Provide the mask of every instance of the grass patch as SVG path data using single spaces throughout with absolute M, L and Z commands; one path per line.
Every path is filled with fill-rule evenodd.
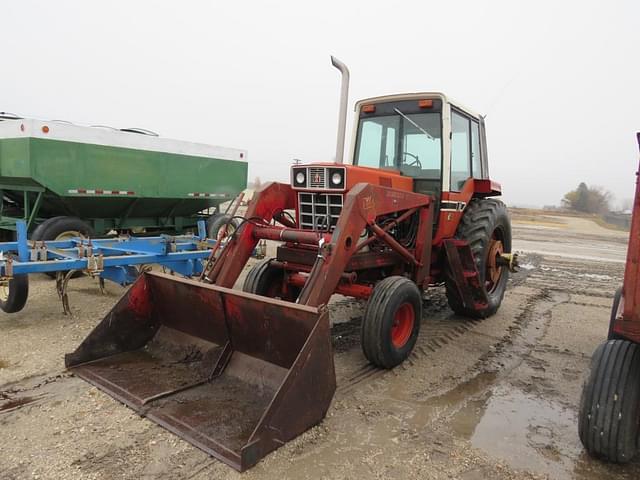
M 607 222 L 602 218 L 598 216 L 594 216 L 593 221 L 600 226 L 611 230 L 628 232 L 630 230 L 629 229 L 619 225 L 612 224 Z

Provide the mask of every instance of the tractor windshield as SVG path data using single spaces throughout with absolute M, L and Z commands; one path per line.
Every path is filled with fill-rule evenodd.
M 393 107 L 393 115 L 384 115 L 361 118 L 359 123 L 354 164 L 362 166 L 399 169 L 403 174 L 414 178 L 439 179 L 441 174 L 441 116 L 439 112 L 407 113 L 399 108 Z

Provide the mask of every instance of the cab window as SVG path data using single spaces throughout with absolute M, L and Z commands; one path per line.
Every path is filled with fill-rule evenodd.
M 403 113 L 402 114 L 384 115 L 362 119 L 359 126 L 356 146 L 355 165 L 379 168 L 393 168 L 398 170 L 403 174 L 414 178 L 439 179 L 441 174 L 441 117 L 439 112 L 421 113 Z
M 473 178 L 483 178 L 482 170 L 481 165 L 480 146 L 479 123 L 473 120 L 471 122 L 471 151 L 472 173 Z
M 471 136 L 470 119 L 452 110 L 451 125 L 452 130 L 451 135 L 451 158 L 450 191 L 460 191 L 466 181 L 471 175 Z
M 396 132 L 399 127 L 399 121 L 397 117 L 394 116 L 390 117 L 380 117 L 373 119 L 368 119 L 362 122 L 359 129 L 359 136 L 357 158 L 357 165 L 377 168 L 392 167 L 396 165 Z

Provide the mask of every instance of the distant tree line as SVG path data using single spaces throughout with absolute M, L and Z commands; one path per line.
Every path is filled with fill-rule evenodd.
M 575 189 L 565 194 L 562 200 L 562 206 L 569 209 L 579 212 L 593 214 L 603 214 L 609 212 L 612 198 L 612 194 L 601 187 L 595 186 L 589 187 L 583 182 Z

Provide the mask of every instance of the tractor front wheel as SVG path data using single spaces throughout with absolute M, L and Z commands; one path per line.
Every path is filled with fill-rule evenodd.
M 511 226 L 509 217 L 506 207 L 501 201 L 493 199 L 473 199 L 466 208 L 456 233 L 456 238 L 466 241 L 469 245 L 480 277 L 480 281 L 485 290 L 488 301 L 486 308 L 478 309 L 465 305 L 456 288 L 455 280 L 452 274 L 447 274 L 445 279 L 446 293 L 449 305 L 456 314 L 476 318 L 485 318 L 495 313 L 500 306 L 506 289 L 509 274 L 508 267 L 499 261 L 502 254 L 511 253 Z
M 610 340 L 598 346 L 592 358 L 590 375 L 584 383 L 579 412 L 579 438 L 590 455 L 615 463 L 626 463 L 632 460 L 638 452 L 640 437 L 640 345 L 624 340 Z
M 422 314 L 422 299 L 420 291 L 414 282 L 402 276 L 392 276 L 384 279 L 376 284 L 367 303 L 362 323 L 361 339 L 362 347 L 365 357 L 373 364 L 381 368 L 392 368 L 403 362 L 409 355 L 414 347 L 419 333 Z
M 272 265 L 271 263 L 273 259 L 265 259 L 252 267 L 244 281 L 243 287 L 243 291 L 272 298 L 275 298 L 291 302 L 295 302 L 300 292 L 300 288 L 285 284 L 284 279 L 285 271 Z

